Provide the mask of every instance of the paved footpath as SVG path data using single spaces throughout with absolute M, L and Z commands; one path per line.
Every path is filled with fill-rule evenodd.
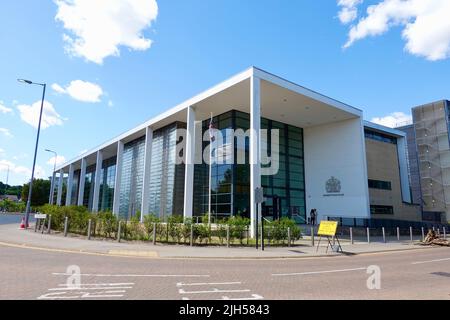
M 32 248 L 72 252 L 79 252 L 118 256 L 132 256 L 152 258 L 237 258 L 245 259 L 300 258 L 340 255 L 335 253 L 327 252 L 325 243 L 318 249 L 311 246 L 310 241 L 304 240 L 292 247 L 266 247 L 265 252 L 249 247 L 236 247 L 226 248 L 226 246 L 193 247 L 181 245 L 167 245 L 159 244 L 155 245 L 143 242 L 118 242 L 110 240 L 88 240 L 84 237 L 70 236 L 66 238 L 59 234 L 47 234 L 35 233 L 32 224 L 30 230 L 22 231 L 18 229 L 18 224 L 0 225 L 0 243 Z M 384 243 L 375 240 L 369 244 L 362 242 L 357 242 L 353 245 L 346 241 L 342 242 L 342 246 L 346 255 L 353 255 L 357 254 L 417 249 L 418 240 L 414 245 L 409 240 Z

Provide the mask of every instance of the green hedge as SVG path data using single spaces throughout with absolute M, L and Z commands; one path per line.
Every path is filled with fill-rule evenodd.
M 40 208 L 40 212 L 51 216 L 51 226 L 53 230 L 63 232 L 65 219 L 68 216 L 68 233 L 87 235 L 89 220 L 92 220 L 91 236 L 109 239 L 117 239 L 118 235 L 119 223 L 121 223 L 121 239 L 133 241 L 152 241 L 154 236 L 157 242 L 169 244 L 189 244 L 192 230 L 194 244 L 205 245 L 211 244 L 218 245 L 224 245 L 227 241 L 227 233 L 229 228 L 230 244 L 248 245 L 250 241 L 249 236 L 250 220 L 242 217 L 233 217 L 219 221 L 211 226 L 208 222 L 208 215 L 202 216 L 202 223 L 194 224 L 192 219 L 184 219 L 180 216 L 171 216 L 164 222 L 154 215 L 145 216 L 142 224 L 137 216 L 129 221 L 120 220 L 110 212 L 102 212 L 95 214 L 88 212 L 86 208 L 77 206 L 61 207 L 50 205 L 45 205 Z M 283 217 L 283 219 L 265 224 L 265 239 L 275 245 L 285 245 L 288 240 L 288 228 L 291 228 L 291 241 L 301 239 L 301 231 L 294 221 Z
M 5 200 L 0 201 L 0 212 L 7 211 L 5 212 L 17 213 L 21 213 L 25 211 L 26 209 L 26 203 L 22 202 L 14 202 L 8 199 L 3 199 Z

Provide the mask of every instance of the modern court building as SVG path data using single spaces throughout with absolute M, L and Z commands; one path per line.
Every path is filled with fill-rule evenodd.
M 258 209 L 270 216 L 289 216 L 304 224 L 313 208 L 318 209 L 319 219 L 338 218 L 346 225 L 367 225 L 374 221 L 402 220 L 421 222 L 420 206 L 411 204 L 411 192 L 409 184 L 405 133 L 365 122 L 362 111 L 259 69 L 252 67 L 131 130 L 57 168 L 60 181 L 57 199 L 59 205 L 79 205 L 87 207 L 94 212 L 108 210 L 125 219 L 153 214 L 163 218 L 173 215 L 188 217 L 202 216 L 210 210 L 214 217 L 238 215 L 249 216 L 254 227 L 257 209 L 255 204 L 256 188 L 263 187 L 266 202 Z M 211 113 L 214 117 L 212 125 L 224 135 L 221 146 L 231 163 L 207 164 L 202 157 L 210 142 L 204 135 L 210 126 Z M 263 153 L 273 156 L 271 133 L 276 131 L 279 138 L 279 150 L 275 165 L 278 169 L 275 174 L 263 175 L 266 164 L 262 164 Z M 249 136 L 241 146 L 229 129 L 251 130 Z M 246 163 L 236 161 L 238 152 L 245 154 Z M 267 129 L 269 133 L 263 137 L 260 129 Z M 183 136 L 179 133 L 186 130 L 187 134 Z M 62 196 L 64 183 L 66 195 Z M 176 161 L 181 156 L 183 163 Z

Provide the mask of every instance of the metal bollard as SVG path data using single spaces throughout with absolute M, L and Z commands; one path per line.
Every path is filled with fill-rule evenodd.
M 122 225 L 122 221 L 119 221 L 118 231 L 117 238 L 117 242 L 119 242 L 120 244 L 121 238 L 121 233 Z
M 291 247 L 291 229 L 289 226 L 287 231 L 288 233 L 287 237 L 288 235 L 288 247 Z
M 446 230 L 445 226 L 443 229 L 443 234 L 445 240 L 447 237 Z
M 194 224 L 192 223 L 190 227 L 190 246 L 192 247 L 194 244 Z
M 353 229 L 351 226 L 350 231 L 350 241 L 352 245 L 354 244 L 353 233 Z
M 153 223 L 153 240 L 152 238 L 153 245 L 156 245 L 156 223 Z
M 401 228 L 397 227 L 397 240 L 400 241 L 400 229 Z
M 53 216 L 49 215 L 49 219 L 48 223 L 47 234 L 50 234 L 51 232 L 51 225 L 52 217 Z
M 230 227 L 231 226 L 227 225 L 227 231 L 226 229 L 227 233 L 226 235 L 227 239 L 227 248 L 231 247 L 230 246 Z
M 45 228 L 45 223 L 46 219 L 43 219 L 41 230 L 41 234 L 44 234 Z
M 68 217 L 65 217 L 64 228 L 64 237 L 67 237 L 68 231 Z
M 93 220 L 89 219 L 88 224 L 88 240 L 91 240 L 91 233 L 92 221 Z
M 410 227 L 410 238 L 412 244 L 413 242 L 413 227 Z
M 437 232 L 437 236 L 440 237 L 440 227 L 438 227 Z
M 387 243 L 386 238 L 385 227 L 382 227 L 383 241 L 385 243 Z
M 366 229 L 367 235 L 367 241 L 369 245 L 370 243 L 370 228 L 368 228 Z
M 166 243 L 169 243 L 169 224 L 167 221 L 166 226 Z
M 36 234 L 38 227 L 39 222 L 40 224 L 40 219 L 37 219 L 35 223 L 34 233 L 35 232 Z
M 422 236 L 422 242 L 426 241 L 425 240 L 425 232 L 424 227 L 421 228 Z
M 314 235 L 315 231 L 314 233 L 314 227 L 311 227 L 311 243 L 312 247 L 315 247 L 315 242 Z

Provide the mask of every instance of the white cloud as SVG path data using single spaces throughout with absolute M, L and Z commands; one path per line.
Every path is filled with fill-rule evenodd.
M 152 44 L 152 40 L 145 38 L 143 33 L 158 16 L 158 6 L 156 0 L 115 0 L 111 1 L 99 0 L 55 0 L 58 10 L 55 19 L 63 23 L 64 27 L 71 35 L 64 34 L 63 39 L 66 44 L 66 52 L 73 56 L 82 57 L 89 61 L 99 64 L 107 57 L 120 55 L 119 47 L 123 46 L 135 50 L 143 51 L 149 49 Z
M 0 155 L 3 155 L 5 152 L 5 150 L 1 148 L 0 149 Z
M 11 113 L 11 114 L 13 113 L 13 109 L 9 108 L 5 106 L 3 101 L 0 101 L 0 113 L 6 114 Z
M 377 117 L 372 119 L 371 122 L 382 125 L 387 127 L 394 128 L 411 123 L 412 121 L 412 116 L 404 113 L 402 112 L 395 112 L 393 113 L 388 115 L 384 117 Z
M 348 24 L 352 22 L 357 19 L 358 15 L 358 7 L 356 7 L 364 1 L 362 0 L 338 0 L 338 4 L 341 8 L 338 14 L 339 20 L 344 24 Z
M 56 165 L 58 166 L 64 164 L 66 162 L 66 158 L 62 156 L 59 156 L 59 154 L 56 158 Z M 47 164 L 53 166 L 55 163 L 55 157 L 53 157 L 48 160 Z
M 108 103 L 108 107 L 113 107 L 114 105 L 113 101 L 109 100 Z
M 96 103 L 101 102 L 101 98 L 104 93 L 102 88 L 98 85 L 93 83 L 80 80 L 74 80 L 69 85 L 64 88 L 56 83 L 52 85 L 52 89 L 56 92 L 60 94 L 66 94 L 76 100 L 84 102 L 92 103 Z
M 20 176 L 22 181 L 26 182 L 30 182 L 29 181 L 31 177 L 31 169 L 23 166 L 18 165 L 12 162 L 5 160 L 0 160 L 0 172 L 7 172 L 7 171 L 9 167 L 10 174 L 15 175 L 13 174 Z M 37 165 L 36 164 L 35 171 L 35 176 L 34 174 L 35 179 L 45 179 L 49 178 L 46 175 L 45 171 L 41 166 Z
M 60 94 L 65 94 L 67 93 L 65 89 L 58 84 L 54 83 L 56 84 L 52 84 L 51 88 L 56 92 Z
M 9 129 L 4 128 L 0 128 L 0 134 L 2 134 L 6 136 L 7 137 L 12 138 L 13 136 L 10 131 Z
M 38 128 L 39 117 L 40 115 L 41 101 L 37 101 L 32 105 L 21 105 L 17 106 L 22 120 L 35 128 Z M 46 129 L 52 126 L 62 126 L 64 121 L 68 119 L 63 118 L 57 113 L 52 104 L 45 100 L 42 119 L 41 128 Z
M 357 24 L 350 29 L 347 43 L 343 47 L 348 48 L 356 42 L 370 36 L 378 36 L 388 32 L 391 27 L 398 26 L 403 27 L 402 36 L 406 43 L 405 50 L 414 55 L 424 57 L 429 60 L 434 61 L 445 59 L 450 57 L 450 1 L 446 0 L 384 0 L 379 3 L 368 7 L 367 12 L 367 16 L 359 20 Z

